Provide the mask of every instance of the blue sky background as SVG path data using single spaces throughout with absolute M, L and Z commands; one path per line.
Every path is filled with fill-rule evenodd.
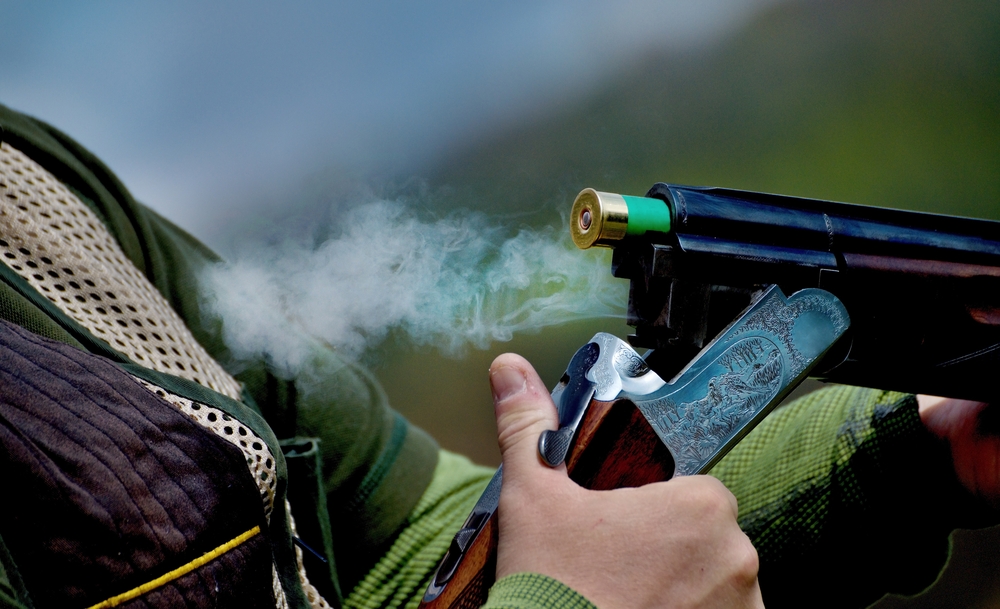
M 707 0 L 698 2 L 641 0 L 548 2 L 211 2 L 0 2 L 3 34 L 0 38 L 0 102 L 44 119 L 70 134 L 102 157 L 140 199 L 203 238 L 212 238 L 215 224 L 244 205 L 266 198 L 278 204 L 282 193 L 294 192 L 308 174 L 332 166 L 364 171 L 418 173 L 452 145 L 550 109 L 595 86 L 641 54 L 668 47 L 681 51 L 715 43 L 773 0 Z

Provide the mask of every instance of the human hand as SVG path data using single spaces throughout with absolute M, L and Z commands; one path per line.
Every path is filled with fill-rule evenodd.
M 579 592 L 602 609 L 656 607 L 687 608 L 726 608 L 763 607 L 757 580 L 758 556 L 749 540 L 736 524 L 737 504 L 734 496 L 716 479 L 706 476 L 681 477 L 637 488 L 597 491 L 586 490 L 569 479 L 565 466 L 553 469 L 542 464 L 536 448 L 541 431 L 557 428 L 557 413 L 546 388 L 527 360 L 508 353 L 497 358 L 490 369 L 504 473 L 499 509 L 498 578 L 520 572 L 535 572 L 553 577 Z
M 917 395 L 920 418 L 929 432 L 949 443 L 954 469 L 958 479 L 967 490 L 986 501 L 995 509 L 1000 509 L 1000 411 L 996 408 L 990 408 L 986 403 L 922 395 Z

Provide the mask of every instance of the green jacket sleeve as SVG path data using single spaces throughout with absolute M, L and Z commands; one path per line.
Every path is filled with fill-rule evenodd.
M 993 517 L 960 487 L 953 473 L 948 449 L 926 431 L 919 419 L 915 397 L 903 394 L 842 386 L 817 391 L 773 413 L 711 471 L 738 497 L 740 524 L 757 548 L 761 564 L 759 577 L 765 605 L 771 609 L 801 606 L 803 598 L 813 598 L 821 590 L 825 607 L 865 607 L 886 593 L 915 594 L 932 584 L 949 557 L 949 534 L 955 527 L 981 525 Z
M 483 609 L 547 609 L 557 607 L 561 609 L 597 609 L 592 603 L 581 595 L 558 581 L 543 575 L 532 573 L 520 573 L 503 578 L 491 588 L 488 601 Z

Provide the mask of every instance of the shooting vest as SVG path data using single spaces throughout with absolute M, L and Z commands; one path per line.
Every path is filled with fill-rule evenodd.
M 240 385 L 202 347 L 166 300 L 126 256 L 95 213 L 43 167 L 5 142 L 0 147 L 0 276 L 17 294 L 56 321 L 67 332 L 60 342 L 31 333 L 31 320 L 0 321 L 0 462 L 13 495 L 0 510 L 0 556 L 16 566 L 17 578 L 37 606 L 84 607 L 144 607 L 205 606 L 276 607 L 301 606 L 302 595 L 311 607 L 329 606 L 305 575 L 302 550 L 291 544 L 296 532 L 284 494 L 284 458 L 266 422 L 243 402 Z

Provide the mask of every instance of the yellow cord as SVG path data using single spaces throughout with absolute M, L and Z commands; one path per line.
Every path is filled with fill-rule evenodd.
M 260 533 L 260 527 L 256 526 L 194 560 L 157 578 L 124 593 L 117 595 L 90 607 L 87 609 L 104 609 L 117 606 L 122 603 L 138 597 L 189 573 L 231 550 Z

